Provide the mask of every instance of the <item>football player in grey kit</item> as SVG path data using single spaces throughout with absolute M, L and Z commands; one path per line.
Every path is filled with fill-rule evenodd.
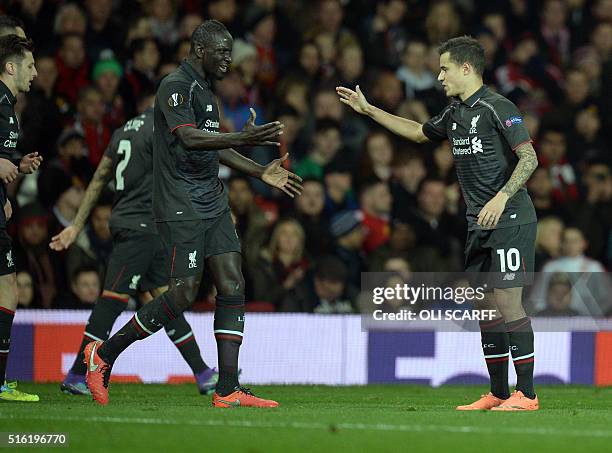
M 534 347 L 532 327 L 522 305 L 522 286 L 531 283 L 534 264 L 536 221 L 535 210 L 524 185 L 537 166 L 537 157 L 521 114 L 513 103 L 485 86 L 482 78 L 485 62 L 483 48 L 475 39 L 465 36 L 451 39 L 439 46 L 440 72 L 438 78 L 451 102 L 439 115 L 422 124 L 390 114 L 368 103 L 358 85 L 355 90 L 337 86 L 340 101 L 377 122 L 393 132 L 414 142 L 450 140 L 459 182 L 467 208 L 468 231 L 465 254 L 465 269 L 469 272 L 494 272 L 493 289 L 478 308 L 497 309 L 497 319 L 480 323 L 483 350 L 491 382 L 491 391 L 472 404 L 457 407 L 458 410 L 494 410 L 513 411 L 538 410 L 539 403 L 533 387 Z M 510 394 L 508 384 L 508 363 L 511 355 L 518 378 L 515 392 Z
M 219 163 L 258 178 L 292 197 L 301 193 L 301 178 L 283 168 L 284 157 L 262 166 L 241 155 L 233 147 L 256 145 L 278 145 L 283 126 L 278 122 L 256 126 L 254 112 L 241 132 L 220 133 L 218 101 L 214 93 L 214 80 L 223 78 L 230 68 L 233 39 L 223 24 L 210 19 L 197 27 L 192 36 L 190 53 L 180 66 L 161 81 L 155 101 L 153 214 L 170 259 L 170 290 L 137 312 L 131 321 L 105 342 L 92 342 L 84 349 L 88 365 L 87 384 L 95 400 L 101 404 L 108 404 L 108 382 L 113 362 L 131 344 L 152 334 L 177 317 L 194 302 L 205 266 L 210 270 L 217 291 L 214 327 L 218 355 L 219 379 L 212 403 L 214 407 L 276 407 L 277 402 L 256 397 L 238 382 L 238 352 L 243 339 L 245 305 L 240 242 L 232 220 L 226 191 L 218 177 Z

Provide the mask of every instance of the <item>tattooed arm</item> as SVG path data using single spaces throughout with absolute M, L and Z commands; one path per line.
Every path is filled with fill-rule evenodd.
M 519 161 L 510 178 L 501 190 L 483 207 L 478 216 L 478 225 L 484 228 L 494 228 L 497 224 L 505 208 L 507 201 L 524 185 L 538 165 L 537 157 L 534 149 L 531 143 L 525 143 L 518 146 L 515 151 L 519 159 Z
M 103 189 L 108 183 L 112 174 L 112 159 L 104 154 L 97 168 L 90 183 L 87 188 L 82 202 L 79 208 L 72 225 L 65 228 L 57 235 L 53 237 L 50 246 L 53 250 L 60 251 L 68 248 L 74 241 L 83 228 L 93 208 L 97 202 Z
M 510 198 L 526 183 L 538 165 L 537 155 L 531 143 L 524 143 L 518 147 L 515 151 L 519 159 L 519 161 L 508 181 L 500 191 L 504 193 Z

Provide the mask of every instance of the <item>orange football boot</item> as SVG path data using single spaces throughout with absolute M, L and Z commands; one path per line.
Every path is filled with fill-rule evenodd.
M 97 354 L 97 350 L 104 343 L 101 341 L 93 341 L 86 345 L 84 352 L 84 361 L 87 367 L 86 378 L 86 383 L 95 401 L 102 405 L 107 405 L 109 400 L 108 393 L 108 384 L 111 372 L 111 366 L 107 363 Z
M 480 399 L 468 405 L 457 406 L 456 410 L 464 411 L 473 410 L 489 410 L 494 408 L 504 403 L 505 400 L 499 398 L 495 396 L 490 392 L 483 396 L 482 394 Z
M 256 397 L 248 388 L 242 387 L 240 386 L 232 393 L 226 396 L 220 396 L 215 392 L 213 396 L 212 403 L 213 407 L 223 408 L 238 407 L 253 407 L 270 408 L 279 406 L 278 402 L 272 400 L 268 400 Z
M 507 400 L 500 405 L 496 407 L 492 408 L 492 410 L 499 411 L 534 411 L 539 410 L 539 402 L 536 394 L 534 399 L 527 398 L 520 390 L 515 390 Z

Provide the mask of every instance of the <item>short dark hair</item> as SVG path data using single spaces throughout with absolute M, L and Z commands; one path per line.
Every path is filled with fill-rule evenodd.
M 326 255 L 318 259 L 316 263 L 314 276 L 319 280 L 332 281 L 338 281 L 345 282 L 348 276 L 348 272 L 346 266 L 338 257 L 331 255 Z
M 485 66 L 485 60 L 484 49 L 478 41 L 470 36 L 462 36 L 460 37 L 452 38 L 441 44 L 438 49 L 439 55 L 449 52 L 451 61 L 459 65 L 465 63 L 469 63 L 474 69 L 478 75 L 482 76 Z
M 0 37 L 9 34 L 14 34 L 15 28 L 20 28 L 24 29 L 24 25 L 22 21 L 15 17 L 7 15 L 2 15 L 0 18 Z
M 335 129 L 340 131 L 341 127 L 340 123 L 334 119 L 328 118 L 323 118 L 316 121 L 315 126 L 315 133 L 323 132 L 331 129 Z
M 25 56 L 26 52 L 33 52 L 32 40 L 25 39 L 13 34 L 0 37 L 0 73 L 4 73 L 6 63 L 12 58 L 17 58 L 21 61 Z
M 224 24 L 216 20 L 206 20 L 196 28 L 192 34 L 191 39 L 191 52 L 195 52 L 195 45 L 204 45 L 208 43 L 212 42 L 213 37 L 219 34 L 224 33 L 229 33 L 229 32 Z
M 85 265 L 78 266 L 73 272 L 71 279 L 71 283 L 75 284 L 78 279 L 82 274 L 89 273 L 95 273 L 100 279 L 98 268 L 93 265 L 89 264 L 83 264 Z
M 146 37 L 142 38 L 137 38 L 132 41 L 129 47 L 129 57 L 132 58 L 134 57 L 136 53 L 142 52 L 144 50 L 147 43 L 152 42 L 157 46 L 157 42 L 154 38 L 150 37 Z

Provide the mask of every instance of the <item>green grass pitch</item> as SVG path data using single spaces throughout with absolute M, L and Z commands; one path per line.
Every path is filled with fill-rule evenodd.
M 70 437 L 70 447 L 54 451 L 105 452 L 272 452 L 315 451 L 334 452 L 425 451 L 451 453 L 467 451 L 512 452 L 612 452 L 612 388 L 565 386 L 541 386 L 537 388 L 541 404 L 541 411 L 528 413 L 462 412 L 454 411 L 455 405 L 473 400 L 486 389 L 472 386 L 447 386 L 435 389 L 422 386 L 401 386 L 330 387 L 322 386 L 257 386 L 255 394 L 279 400 L 281 407 L 274 409 L 215 409 L 210 406 L 210 397 L 199 396 L 194 385 L 159 385 L 111 384 L 109 405 L 102 408 L 88 398 L 60 394 L 57 384 L 37 384 L 21 383 L 20 388 L 40 394 L 41 403 L 0 403 L 0 431 L 67 432 Z

